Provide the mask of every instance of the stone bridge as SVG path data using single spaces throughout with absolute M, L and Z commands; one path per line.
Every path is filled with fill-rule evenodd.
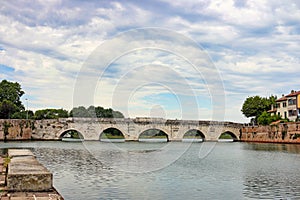
M 240 140 L 241 136 L 241 130 L 244 124 L 240 124 L 231 122 L 205 121 L 181 120 L 171 120 L 159 118 L 119 118 L 121 119 L 113 118 L 59 118 L 61 119 L 41 120 L 0 120 L 0 138 L 3 138 L 6 133 L 7 140 L 22 139 L 60 140 L 68 131 L 73 130 L 78 131 L 82 136 L 84 140 L 100 140 L 101 135 L 106 129 L 113 128 L 118 130 L 123 134 L 125 141 L 138 141 L 141 134 L 148 130 L 154 129 L 163 131 L 167 136 L 168 141 L 181 141 L 186 133 L 192 130 L 200 131 L 203 140 L 208 141 L 217 141 L 221 134 L 225 132 L 229 134 L 236 140 Z M 5 127 L 6 127 L 6 132 L 5 134 Z

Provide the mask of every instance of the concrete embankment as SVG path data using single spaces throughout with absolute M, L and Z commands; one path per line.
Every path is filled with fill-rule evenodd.
M 39 200 L 54 199 L 59 200 L 64 199 L 57 192 L 53 187 L 53 177 L 52 173 L 47 170 L 44 166 L 39 163 L 33 154 L 30 150 L 22 149 L 9 149 L 7 155 L 1 157 L 0 164 L 2 168 L 0 192 L 0 200 L 11 200 L 32 199 Z
M 247 126 L 242 128 L 242 134 L 241 141 L 248 142 L 260 142 L 281 143 L 289 143 L 300 144 L 300 122 L 289 122 L 287 123 L 279 123 L 267 126 Z

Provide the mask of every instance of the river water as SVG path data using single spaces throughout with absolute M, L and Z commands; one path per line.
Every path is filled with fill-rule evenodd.
M 56 142 L 20 142 L 0 143 L 0 148 L 30 148 L 41 162 L 54 174 L 54 186 L 66 200 L 73 199 L 83 199 L 87 200 L 102 199 L 300 199 L 300 145 L 243 143 L 214 143 L 210 142 L 198 143 L 182 143 L 178 142 L 162 143 L 133 142 L 119 143 L 91 142 L 76 143 L 66 142 Z

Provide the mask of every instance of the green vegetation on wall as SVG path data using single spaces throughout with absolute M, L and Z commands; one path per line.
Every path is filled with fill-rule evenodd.
M 7 135 L 9 135 L 9 129 L 11 126 L 11 124 L 5 121 L 3 125 L 4 126 L 3 130 L 4 134 L 4 141 L 8 140 L 7 139 Z

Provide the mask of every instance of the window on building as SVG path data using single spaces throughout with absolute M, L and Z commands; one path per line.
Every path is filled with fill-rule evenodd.
M 288 101 L 288 105 L 296 105 L 296 99 L 289 99 Z
M 285 110 L 284 115 L 285 120 L 287 117 L 287 112 Z
M 280 103 L 277 103 L 276 106 L 276 108 L 280 108 Z
M 294 116 L 298 115 L 297 114 L 297 111 L 295 110 L 289 110 L 288 113 L 289 113 L 289 117 Z
M 283 107 L 287 107 L 287 103 L 285 102 L 283 102 Z
M 280 112 L 278 112 L 277 115 L 280 116 L 281 116 Z

